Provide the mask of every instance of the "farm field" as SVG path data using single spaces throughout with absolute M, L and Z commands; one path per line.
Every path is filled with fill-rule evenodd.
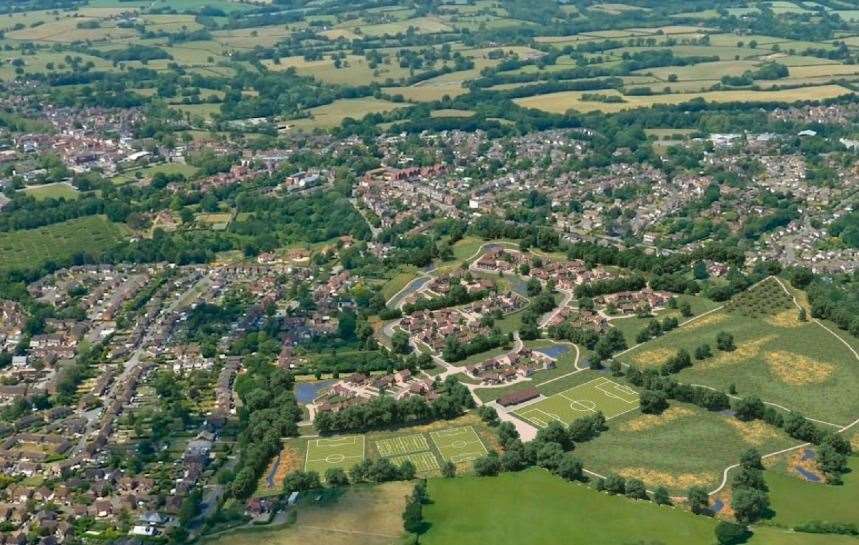
M 855 393 L 859 387 L 859 363 L 853 353 L 834 335 L 813 321 L 801 322 L 798 318 L 798 309 L 782 300 L 770 315 L 743 315 L 742 309 L 732 310 L 730 301 L 725 309 L 712 313 L 620 355 L 619 359 L 623 362 L 642 367 L 658 366 L 683 347 L 691 354 L 701 343 L 709 343 L 715 355 L 711 358 L 693 362 L 692 366 L 677 374 L 679 381 L 710 386 L 724 391 L 732 384 L 736 385 L 739 395 L 757 394 L 762 400 L 797 410 L 810 417 L 845 426 L 854 419 L 858 408 Z M 737 350 L 730 352 L 715 351 L 715 336 L 722 331 L 733 334 Z M 775 291 L 773 297 L 786 297 L 783 291 Z
M 17 231 L 10 233 L 0 233 L 0 269 L 38 267 L 50 260 L 60 260 L 69 258 L 80 252 L 87 252 L 97 254 L 119 243 L 123 238 L 123 228 L 110 222 L 104 216 L 90 216 L 34 229 Z
M 496 477 L 473 477 L 429 480 L 428 492 L 432 502 L 424 507 L 424 518 L 430 525 L 420 542 L 430 545 L 482 545 L 488 543 L 496 545 L 555 545 L 559 534 L 571 543 L 587 543 L 591 545 L 616 545 L 626 543 L 661 543 L 665 545 L 712 545 L 715 522 L 712 518 L 691 515 L 686 511 L 657 506 L 648 502 L 635 502 L 597 492 L 583 485 L 568 483 L 541 470 L 533 469 L 518 473 L 506 473 Z M 755 528 L 755 535 L 748 541 L 749 545 L 845 545 L 854 541 L 851 537 L 788 533 L 780 528 Z M 634 537 L 630 537 L 629 528 L 635 528 Z
M 351 486 L 342 490 L 333 490 L 322 493 L 318 502 L 308 495 L 298 503 L 296 523 L 286 527 L 267 529 L 258 527 L 245 531 L 232 531 L 216 537 L 203 540 L 208 545 L 256 545 L 263 543 L 274 545 L 303 545 L 311 543 L 324 543 L 328 545 L 392 545 L 402 534 L 401 514 L 407 497 L 414 486 L 408 482 L 391 482 L 375 486 L 363 485 Z
M 657 94 L 644 96 L 623 96 L 625 103 L 611 103 L 582 101 L 582 92 L 568 91 L 535 96 L 514 100 L 518 104 L 526 108 L 534 108 L 555 113 L 563 113 L 569 110 L 614 112 L 659 104 L 678 104 L 696 99 L 703 99 L 710 102 L 754 102 L 758 101 L 773 102 L 792 102 L 813 99 L 817 100 L 836 97 L 849 93 L 847 89 L 838 85 L 824 85 L 820 86 L 793 89 L 766 91 L 736 90 L 715 91 L 661 95 Z M 606 90 L 601 92 L 608 95 L 621 96 L 616 90 Z
M 780 430 L 761 422 L 742 422 L 730 416 L 710 412 L 692 405 L 672 401 L 670 407 L 659 416 L 631 412 L 609 422 L 609 430 L 590 441 L 577 444 L 575 452 L 587 468 L 602 474 L 614 472 L 628 478 L 639 478 L 651 489 L 661 484 L 676 493 L 683 493 L 689 486 L 698 485 L 711 489 L 719 484 L 724 468 L 736 463 L 741 453 L 748 448 L 755 448 L 762 452 L 770 452 L 798 444 Z
M 372 98 L 341 99 L 328 105 L 312 108 L 308 111 L 311 117 L 302 119 L 285 121 L 290 130 L 311 130 L 317 128 L 332 128 L 337 126 L 348 117 L 360 119 L 369 114 L 384 112 L 405 106 L 393 102 Z

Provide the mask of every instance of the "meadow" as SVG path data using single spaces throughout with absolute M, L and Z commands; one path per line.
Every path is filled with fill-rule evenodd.
M 561 535 L 567 543 L 587 543 L 591 545 L 614 545 L 630 543 L 658 543 L 666 545 L 712 545 L 716 520 L 669 507 L 661 507 L 649 502 L 633 501 L 597 492 L 584 485 L 566 482 L 542 470 L 532 469 L 518 473 L 506 473 L 496 477 L 472 477 L 430 480 L 428 489 L 431 502 L 424 507 L 424 517 L 430 528 L 421 537 L 421 543 L 428 545 L 482 545 L 489 543 L 496 545 L 555 545 Z M 756 527 L 748 545 L 844 545 L 856 541 L 850 537 L 790 533 L 777 528 Z
M 69 183 L 62 182 L 26 187 L 21 191 L 23 191 L 37 200 L 54 199 L 58 199 L 62 198 L 68 200 L 77 199 L 79 196 L 79 191 Z
M 122 227 L 109 221 L 104 216 L 90 216 L 29 230 L 24 230 L 7 233 L 0 233 L 0 269 L 32 268 L 38 267 L 51 260 L 63 260 L 81 252 L 87 252 L 96 255 L 120 242 L 123 238 L 124 232 Z
M 577 444 L 575 452 L 588 469 L 603 474 L 614 472 L 626 477 L 640 479 L 651 488 L 661 485 L 676 493 L 683 493 L 689 486 L 696 485 L 714 489 L 719 483 L 724 469 L 737 462 L 741 453 L 748 448 L 757 448 L 761 452 L 769 452 L 792 446 L 797 443 L 781 431 L 762 422 L 745 423 L 730 416 L 710 412 L 692 405 L 672 401 L 670 407 L 660 415 L 650 415 L 637 412 L 631 412 L 608 422 L 609 430 L 593 440 Z
M 715 356 L 704 360 L 695 360 L 692 366 L 681 371 L 676 377 L 682 382 L 706 385 L 724 391 L 733 383 L 740 395 L 758 395 L 761 399 L 801 412 L 807 416 L 845 426 L 856 417 L 857 405 L 855 393 L 859 387 L 859 368 L 855 357 L 842 342 L 818 324 L 812 321 L 800 322 L 797 309 L 793 308 L 765 317 L 745 316 L 736 311 L 721 310 L 705 316 L 618 356 L 622 362 L 645 368 L 658 366 L 680 349 L 685 349 L 691 354 L 703 343 L 709 344 Z M 715 338 L 720 331 L 734 335 L 736 350 L 729 352 L 715 350 Z

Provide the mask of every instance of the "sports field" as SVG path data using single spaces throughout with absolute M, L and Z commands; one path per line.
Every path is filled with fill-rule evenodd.
M 462 427 L 430 432 L 432 440 L 444 460 L 459 463 L 468 461 L 472 461 L 486 454 L 487 450 L 480 438 L 472 426 Z
M 413 435 L 399 436 L 381 440 L 376 442 L 376 447 L 380 456 L 387 457 L 405 455 L 429 450 L 429 446 L 425 437 L 422 433 Z
M 398 466 L 407 460 L 411 461 L 414 465 L 418 473 L 424 473 L 439 470 L 440 468 L 437 458 L 432 452 L 426 451 L 428 452 L 422 452 L 392 457 L 391 462 Z
M 356 435 L 331 438 L 323 438 L 308 440 L 306 450 L 305 471 L 315 471 L 322 475 L 330 468 L 340 468 L 346 470 L 365 459 L 365 437 Z
M 639 397 L 638 393 L 626 386 L 604 377 L 600 377 L 584 384 L 563 391 L 537 403 L 528 406 L 513 413 L 518 417 L 541 428 L 547 426 L 553 419 L 566 425 L 581 417 L 601 411 L 607 420 L 637 409 L 639 405 Z

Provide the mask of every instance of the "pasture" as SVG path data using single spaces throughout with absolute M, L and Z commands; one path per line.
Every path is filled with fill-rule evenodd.
M 300 119 L 291 120 L 284 122 L 289 130 L 303 130 L 307 131 L 315 129 L 333 128 L 339 126 L 345 118 L 360 119 L 371 113 L 378 113 L 390 111 L 406 105 L 369 97 L 367 98 L 345 99 L 338 100 L 326 105 L 308 109 L 309 117 Z
M 0 233 L 0 269 L 36 268 L 50 260 L 59 261 L 70 258 L 81 251 L 96 255 L 118 244 L 123 238 L 124 232 L 122 227 L 109 221 L 104 216 L 90 216 L 34 229 L 17 231 L 9 233 Z
M 712 545 L 716 519 L 691 514 L 684 510 L 661 507 L 649 502 L 635 502 L 597 492 L 587 486 L 566 482 L 543 470 L 532 469 L 516 473 L 504 473 L 496 477 L 468 477 L 453 479 L 433 479 L 428 482 L 428 493 L 433 502 L 423 507 L 424 518 L 429 524 L 429 530 L 421 536 L 421 543 L 428 545 L 482 545 L 488 543 L 496 545 L 554 545 L 562 535 L 565 542 L 593 545 L 611 545 L 641 543 L 659 543 L 665 545 Z M 779 528 L 757 527 L 747 545 L 846 545 L 855 541 L 852 537 L 790 533 Z
M 639 405 L 639 394 L 627 386 L 603 377 L 599 377 L 583 384 L 565 390 L 514 412 L 516 416 L 540 428 L 546 427 L 553 420 L 566 425 L 581 417 L 602 412 L 606 419 L 614 418 L 637 409 Z

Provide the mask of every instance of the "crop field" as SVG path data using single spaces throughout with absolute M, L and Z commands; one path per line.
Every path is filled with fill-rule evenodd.
M 733 90 L 639 96 L 623 96 L 615 90 L 604 90 L 603 94 L 621 96 L 627 102 L 619 103 L 589 102 L 582 100 L 582 92 L 574 91 L 561 92 L 516 99 L 516 103 L 526 108 L 534 108 L 555 113 L 563 113 L 569 110 L 614 112 L 659 104 L 678 104 L 696 99 L 703 99 L 710 102 L 755 102 L 759 101 L 774 102 L 792 102 L 811 99 L 818 100 L 837 97 L 849 93 L 848 89 L 838 85 L 823 85 L 792 89 L 763 91 L 743 90 Z
M 738 309 L 732 312 L 725 309 L 709 314 L 618 356 L 621 361 L 641 367 L 657 367 L 682 348 L 692 353 L 700 344 L 709 343 L 713 352 L 713 358 L 694 361 L 692 367 L 683 370 L 677 376 L 682 382 L 700 384 L 724 390 L 734 383 L 740 395 L 757 394 L 761 399 L 801 412 L 809 417 L 845 426 L 856 417 L 855 393 L 859 387 L 859 362 L 843 341 L 814 321 L 799 321 L 797 307 L 784 309 L 784 295 L 774 291 L 769 313 L 758 317 L 744 316 L 741 311 L 751 312 L 753 302 L 760 293 L 769 293 L 771 288 L 765 284 L 729 303 L 729 308 Z M 734 335 L 736 349 L 728 352 L 715 350 L 715 336 L 723 331 Z
M 327 105 L 309 109 L 310 118 L 286 121 L 290 129 L 305 130 L 311 130 L 315 128 L 332 128 L 337 126 L 348 117 L 360 119 L 371 113 L 384 112 L 405 106 L 392 102 L 371 98 L 358 98 L 354 99 L 341 99 Z
M 662 485 L 680 494 L 693 484 L 713 488 L 719 484 L 724 468 L 735 463 L 743 451 L 753 447 L 764 453 L 791 446 L 797 443 L 780 430 L 762 422 L 742 422 L 732 417 L 710 412 L 692 405 L 671 402 L 671 406 L 659 416 L 632 412 L 608 422 L 609 430 L 589 442 L 577 443 L 575 452 L 587 468 L 602 474 L 614 472 L 628 478 L 640 478 L 649 488 Z
M 90 216 L 29 230 L 24 230 L 7 233 L 0 233 L 0 268 L 6 269 L 39 267 L 49 260 L 60 260 L 68 258 L 80 252 L 87 252 L 97 254 L 119 243 L 123 238 L 123 229 L 102 216 Z
M 322 475 L 330 468 L 340 468 L 346 470 L 365 459 L 365 436 L 342 436 L 333 438 L 323 438 L 308 440 L 306 448 L 305 471 L 315 471 Z
M 601 377 L 556 394 L 548 398 L 518 410 L 514 414 L 520 418 L 541 428 L 545 427 L 553 420 L 567 425 L 578 418 L 602 412 L 608 420 L 637 409 L 639 405 L 638 393 L 626 386 L 604 377 Z

